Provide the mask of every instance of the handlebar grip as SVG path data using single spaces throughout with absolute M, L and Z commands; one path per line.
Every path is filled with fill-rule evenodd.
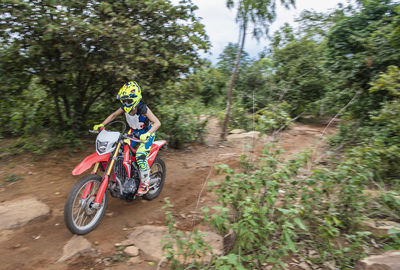
M 143 141 L 142 140 L 135 138 L 137 137 L 130 137 L 124 134 L 122 137 L 126 139 L 132 140 L 132 141 L 140 143 L 147 143 L 148 141 L 149 140 Z

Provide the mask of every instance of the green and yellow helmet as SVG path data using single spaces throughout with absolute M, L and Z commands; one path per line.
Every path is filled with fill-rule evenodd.
M 117 94 L 117 99 L 120 100 L 126 113 L 130 113 L 139 103 L 140 102 L 142 97 L 141 94 L 141 89 L 139 85 L 136 81 L 132 81 L 125 83 L 119 91 L 118 96 Z

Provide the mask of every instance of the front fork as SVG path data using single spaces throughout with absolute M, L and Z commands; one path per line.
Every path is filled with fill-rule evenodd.
M 112 157 L 106 172 L 104 176 L 98 192 L 94 201 L 94 203 L 93 207 L 95 208 L 99 208 L 108 185 L 110 176 L 113 168 L 115 164 L 119 150 L 120 150 L 122 144 L 119 142 L 117 146 L 113 156 Z M 93 183 L 89 183 L 91 184 L 87 185 L 82 196 L 82 199 L 86 199 L 93 185 Z M 96 173 L 100 163 L 96 163 L 93 169 L 92 173 Z

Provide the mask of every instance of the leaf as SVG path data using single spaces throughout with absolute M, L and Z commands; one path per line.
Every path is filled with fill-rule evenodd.
M 293 212 L 290 210 L 281 208 L 277 208 L 279 211 L 286 215 L 290 214 Z
M 400 234 L 400 229 L 392 228 L 388 230 L 388 234 L 391 235 Z
M 235 265 L 237 264 L 237 259 L 236 255 L 231 253 L 232 254 L 227 255 L 226 258 L 227 258 L 227 262 L 230 264 Z
M 296 248 L 295 244 L 292 240 L 288 232 L 286 231 L 283 233 L 285 241 L 288 247 L 291 251 L 296 252 Z
M 303 230 L 308 231 L 308 229 L 301 219 L 299 218 L 295 218 L 294 221 L 299 227 L 300 228 Z

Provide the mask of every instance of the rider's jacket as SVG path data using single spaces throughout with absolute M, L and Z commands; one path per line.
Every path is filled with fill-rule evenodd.
M 138 107 L 137 111 L 135 115 L 131 115 L 127 113 L 125 113 L 126 120 L 131 129 L 135 131 L 147 131 L 149 128 L 150 124 L 150 120 L 145 116 L 143 115 L 147 113 L 147 105 L 142 102 L 141 102 L 137 105 Z

